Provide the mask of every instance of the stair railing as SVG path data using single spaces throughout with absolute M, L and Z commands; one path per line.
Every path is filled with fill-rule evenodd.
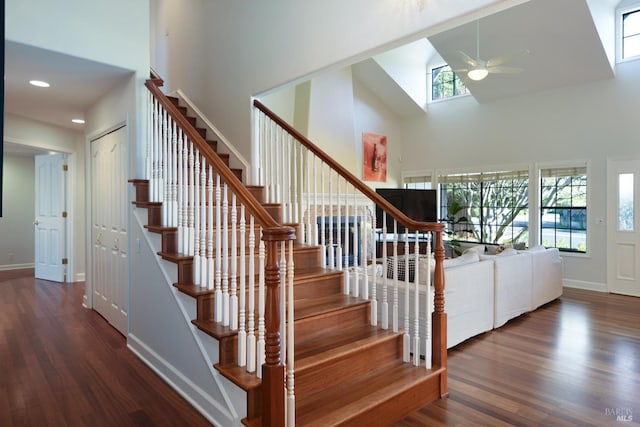
M 324 246 L 323 261 L 325 267 L 345 271 L 344 293 L 371 300 L 371 324 L 398 331 L 404 329 L 403 359 L 419 367 L 424 357 L 426 369 L 442 369 L 441 395 L 446 394 L 446 315 L 444 311 L 443 224 L 418 222 L 407 217 L 300 133 L 275 114 L 258 100 L 254 100 L 254 131 L 258 138 L 260 165 L 257 173 L 261 184 L 265 186 L 269 201 L 284 204 L 284 222 L 300 223 L 298 240 L 304 243 Z M 404 301 L 398 301 L 399 289 L 404 289 Z M 432 258 L 431 240 L 436 252 Z M 404 311 L 404 319 L 399 319 L 400 311 Z M 421 293 L 420 281 L 426 283 Z M 376 219 L 376 211 L 383 212 Z
M 296 408 L 292 393 L 286 392 L 284 364 L 281 347 L 284 299 L 280 283 L 293 287 L 293 252 L 294 228 L 278 224 L 207 143 L 204 137 L 193 127 L 179 110 L 160 90 L 161 80 L 154 78 L 145 83 L 149 91 L 148 104 L 148 139 L 145 158 L 145 174 L 149 182 L 149 201 L 162 203 L 162 226 L 177 229 L 177 245 L 179 254 L 193 258 L 193 285 L 213 291 L 214 302 L 210 318 L 238 332 L 238 364 L 262 377 L 262 420 L 264 426 L 283 426 L 285 421 L 285 393 L 289 408 Z M 258 304 L 254 301 L 257 274 Z M 293 376 L 288 381 L 293 386 Z

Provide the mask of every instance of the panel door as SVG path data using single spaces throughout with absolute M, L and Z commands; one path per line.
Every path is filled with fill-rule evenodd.
M 636 296 L 640 296 L 640 222 L 639 218 L 640 206 L 638 190 L 640 186 L 640 160 L 608 160 L 608 230 L 607 273 L 609 292 Z
M 66 155 L 60 154 L 35 155 L 35 180 L 36 184 L 35 193 L 35 278 L 59 282 L 65 282 L 66 265 L 63 261 L 66 257 L 65 200 L 65 173 L 62 168 L 66 161 Z
M 127 255 L 126 162 L 126 128 L 123 127 L 91 142 L 91 160 L 92 174 L 91 193 L 92 215 L 91 231 L 92 245 L 92 265 L 93 307 L 118 330 L 126 336 L 127 330 L 128 302 L 128 283 L 126 271 Z

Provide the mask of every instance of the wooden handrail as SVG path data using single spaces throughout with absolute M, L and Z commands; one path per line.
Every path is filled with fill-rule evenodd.
M 246 208 L 255 218 L 257 223 L 261 225 L 265 230 L 272 229 L 274 233 L 282 237 L 282 240 L 295 240 L 295 231 L 292 227 L 284 226 L 276 222 L 266 210 L 251 194 L 237 177 L 220 158 L 216 152 L 207 144 L 205 140 L 195 129 L 178 109 L 158 88 L 153 80 L 147 80 L 145 85 L 184 133 L 197 147 L 200 152 L 215 169 L 222 179 L 231 189 L 236 196 Z
M 395 207 L 332 158 L 303 135 L 279 117 L 258 100 L 254 100 L 254 106 L 276 123 L 329 166 L 367 197 L 389 214 L 401 225 L 410 229 L 423 232 L 436 231 L 444 232 L 444 225 L 440 223 L 429 223 L 416 221 L 408 217 L 402 212 Z

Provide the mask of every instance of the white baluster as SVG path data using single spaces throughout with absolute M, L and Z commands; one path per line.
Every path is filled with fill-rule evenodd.
M 405 290 L 404 295 L 404 314 L 405 312 L 404 322 L 403 349 L 403 360 L 406 364 L 410 362 L 410 349 L 411 345 L 410 336 L 410 296 L 411 290 L 409 284 L 409 278 L 408 274 L 405 274 L 404 287 Z M 405 229 L 404 238 L 405 242 L 404 247 L 404 252 L 405 272 L 409 271 L 409 260 L 410 250 L 408 228 Z
M 221 250 L 222 264 L 222 293 L 223 315 L 223 326 L 229 326 L 230 303 L 229 284 L 229 241 L 228 237 L 229 223 L 228 188 L 227 183 L 223 183 L 223 202 L 222 218 L 223 222 L 222 227 L 222 246 Z
M 181 129 L 178 129 L 178 135 L 177 174 L 178 181 L 177 190 L 177 223 L 178 253 L 182 254 L 185 253 L 185 227 L 184 225 L 186 198 L 184 173 L 186 171 L 184 159 L 185 154 L 184 145 L 183 134 Z
M 247 354 L 246 348 L 247 340 L 247 334 L 245 326 L 246 318 L 246 290 L 245 261 L 246 228 L 245 209 L 244 205 L 240 205 L 240 228 L 239 232 L 240 242 L 240 247 L 239 286 L 239 306 L 238 337 L 238 366 L 246 366 L 247 362 L 246 360 Z
M 317 181 L 318 183 L 316 166 L 317 162 L 317 156 L 313 155 L 313 196 L 314 200 L 313 211 L 313 215 L 311 219 L 311 223 L 313 224 L 313 228 L 314 237 L 312 241 L 314 245 L 318 245 L 320 241 L 318 233 L 319 224 L 317 223 L 318 217 L 318 196 Z M 322 264 L 324 267 L 324 257 Z
M 259 250 L 259 280 L 258 303 L 258 330 L 257 353 L 257 374 L 259 378 L 262 378 L 262 366 L 266 358 L 265 347 L 265 271 L 264 273 L 265 265 L 265 246 L 264 241 L 260 237 Z M 260 228 L 260 236 L 262 236 L 262 231 Z
M 247 334 L 247 372 L 255 372 L 256 368 L 257 355 L 255 330 L 255 236 L 254 217 L 250 215 L 249 236 L 249 256 L 248 277 L 249 281 L 248 288 L 248 311 Z
M 200 199 L 201 192 L 200 191 L 200 154 L 197 149 L 194 154 L 194 164 L 195 168 L 193 186 L 194 197 L 193 208 L 194 214 L 193 231 L 194 235 L 193 246 L 193 280 L 195 285 L 201 285 L 201 275 L 200 271 L 201 267 L 200 242 L 201 234 L 201 224 L 200 220 L 201 212 L 200 208 L 201 204 Z
M 343 260 L 342 239 L 341 232 L 342 226 L 342 222 L 345 221 L 345 225 L 344 226 L 345 230 L 348 229 L 348 218 L 342 217 L 341 200 L 341 182 L 340 175 L 336 174 L 337 179 L 336 212 L 336 267 L 339 271 L 343 269 Z
M 199 282 L 201 286 L 206 287 L 208 282 L 207 275 L 207 267 L 208 265 L 206 252 L 207 246 L 207 167 L 206 160 L 203 155 L 200 162 L 202 162 L 200 170 L 200 207 L 199 205 L 200 213 L 200 237 L 199 242 L 200 248 L 199 253 L 200 251 L 200 280 Z
M 311 173 L 312 171 L 305 167 L 306 173 L 306 233 L 307 231 L 306 243 L 310 245 L 318 244 L 313 237 L 315 236 L 314 229 L 318 229 L 315 223 L 315 211 L 316 207 L 314 204 L 312 212 L 311 205 L 311 191 L 310 193 L 311 185 L 310 183 L 313 178 L 315 181 L 315 175 Z M 303 156 L 307 161 L 308 166 L 308 156 L 306 148 Z M 315 165 L 315 159 L 313 164 Z
M 354 225 L 355 231 L 353 235 L 353 243 L 354 269 L 353 291 L 352 296 L 359 296 L 360 292 L 359 266 L 362 265 L 362 269 L 366 269 L 365 263 L 359 264 L 359 252 L 363 231 L 362 227 L 364 220 L 363 215 L 359 215 L 357 199 L 356 201 L 357 193 L 355 186 L 353 189 L 353 198 L 354 216 L 357 220 L 358 216 L 361 221 L 355 221 Z M 363 275 L 367 275 L 366 271 L 364 271 Z
M 231 275 L 230 285 L 231 289 L 230 304 L 230 327 L 233 331 L 238 329 L 238 307 L 237 284 L 237 216 L 236 197 L 235 193 L 232 193 L 231 212 Z
M 287 426 L 292 427 L 295 425 L 295 397 L 294 374 L 294 297 L 294 271 L 293 248 L 293 242 L 291 239 L 289 242 L 287 270 L 287 281 L 288 285 L 287 322 L 288 326 L 287 335 L 287 378 L 286 382 L 287 390 Z
M 207 192 L 208 198 L 207 221 L 207 287 L 210 291 L 214 289 L 215 272 L 214 263 L 215 250 L 214 245 L 214 216 L 215 206 L 214 191 L 213 176 L 214 174 L 212 165 L 208 165 L 208 177 Z
M 368 218 L 367 213 L 364 212 L 365 207 L 363 207 L 363 214 L 367 219 L 363 221 L 362 253 L 361 258 L 364 267 L 368 266 L 367 248 L 368 232 Z M 369 287 L 368 274 L 363 274 L 364 282 L 363 286 L 361 290 L 363 300 L 364 299 L 369 299 Z M 375 262 L 375 260 L 372 261 Z
M 215 322 L 222 322 L 223 316 L 222 291 L 222 257 L 221 253 L 222 249 L 222 241 L 221 236 L 222 232 L 221 227 L 222 220 L 221 215 L 221 188 L 220 175 L 216 173 L 216 207 L 215 205 L 216 224 L 215 249 L 216 253 L 215 258 L 215 309 Z
M 350 261 L 349 259 L 350 255 L 350 251 L 349 246 L 351 226 L 349 206 L 348 199 L 348 183 L 344 183 L 346 184 L 344 195 L 345 214 L 344 241 L 344 255 L 345 259 L 344 264 L 347 271 L 344 275 L 344 294 L 349 296 L 350 290 L 350 275 L 349 271 Z M 354 215 L 354 226 L 356 223 Z M 353 270 L 356 270 L 355 265 Z M 375 269 L 374 272 L 375 275 Z
M 152 166 L 153 158 L 152 154 L 153 150 L 153 120 L 154 98 L 152 93 L 149 90 L 147 93 L 147 119 L 145 155 L 145 161 L 144 178 L 151 182 L 152 178 L 152 172 L 153 168 Z M 149 186 L 149 200 L 152 200 L 151 193 L 151 186 Z
M 329 197 L 329 207 L 328 209 L 329 213 L 328 228 L 329 226 L 328 235 L 328 243 L 327 247 L 329 260 L 328 261 L 330 268 L 335 268 L 334 246 L 333 233 L 333 221 L 334 217 L 333 208 L 333 172 L 329 169 L 328 185 Z
M 177 217 L 178 205 L 177 197 L 178 185 L 178 129 L 177 124 L 173 122 L 171 142 L 172 140 L 171 159 L 171 171 L 172 177 L 170 189 L 171 193 L 170 201 L 171 205 L 170 210 L 171 219 L 170 223 L 172 227 L 177 227 L 178 221 Z
M 393 289 L 392 314 L 392 329 L 394 333 L 397 333 L 399 329 L 398 318 L 399 313 L 398 300 L 398 268 L 399 264 L 398 259 L 398 240 L 397 221 L 394 221 L 393 238 L 393 262 L 394 266 Z M 405 269 L 405 275 L 408 275 L 408 273 Z
M 189 179 L 188 181 L 189 171 L 188 154 L 189 150 L 188 148 L 190 143 L 185 135 L 181 132 L 183 139 L 183 163 L 182 161 L 183 169 L 183 180 L 182 182 L 183 194 L 182 211 L 183 209 L 182 222 L 182 230 L 183 234 L 182 238 L 183 246 L 181 253 L 188 254 L 189 250 L 189 230 L 188 226 L 189 208 Z
M 382 328 L 386 330 L 388 327 L 388 303 L 387 298 L 388 278 L 388 274 L 386 274 L 388 260 L 387 253 L 387 213 L 382 210 L 382 239 L 381 243 L 383 268 L 385 272 L 382 277 L 382 299 L 381 303 L 382 317 Z M 375 295 L 376 286 L 375 283 L 372 287 L 372 304 L 376 299 L 376 293 Z M 398 270 L 397 269 L 394 258 L 393 265 L 394 270 Z
M 195 171 L 193 142 L 189 141 L 189 146 L 188 168 L 189 182 L 188 223 L 187 251 L 186 255 L 195 256 L 195 226 L 194 222 L 195 206 L 195 180 L 196 182 L 194 171 Z
M 154 100 L 153 122 L 152 143 L 152 177 L 150 183 L 150 192 L 151 196 L 150 201 L 155 202 L 160 201 L 159 192 L 159 162 L 160 157 L 159 153 L 160 149 L 159 126 L 160 126 L 159 111 L 159 104 L 157 100 Z
M 427 241 L 426 246 L 427 264 L 428 266 L 426 276 L 426 300 L 425 309 L 426 313 L 425 318 L 425 344 L 426 342 L 425 351 L 425 365 L 426 369 L 431 369 L 432 365 L 432 327 L 431 323 L 433 304 L 433 297 L 431 283 L 430 265 L 431 249 L 431 233 L 427 233 L 426 236 Z M 419 281 L 418 275 L 419 271 L 418 265 L 416 259 L 416 282 Z
M 167 164 L 168 152 L 168 138 L 167 133 L 168 121 L 167 117 L 168 117 L 166 110 L 163 110 L 162 121 L 162 128 L 161 137 L 162 147 L 160 167 L 161 183 L 161 197 L 160 202 L 162 202 L 162 226 L 168 226 L 168 216 L 169 207 L 167 202 L 169 198 L 169 186 L 167 174 L 168 170 Z
M 322 248 L 321 259 L 322 266 L 325 267 L 327 266 L 327 248 L 325 230 L 325 220 L 326 216 L 325 207 L 325 177 L 324 172 L 325 168 L 323 162 L 321 162 L 321 169 L 320 173 L 321 177 L 321 208 L 319 218 L 320 216 L 320 239 Z
M 415 316 L 414 321 L 414 328 L 415 332 L 414 339 L 414 353 L 413 362 L 414 366 L 419 366 L 420 362 L 420 342 L 419 319 L 419 285 L 417 280 L 414 280 L 414 312 Z M 419 234 L 417 230 L 415 233 L 415 258 L 414 262 L 417 263 L 419 255 Z M 408 277 L 409 270 L 407 269 L 404 275 Z M 416 265 L 415 270 L 418 270 Z

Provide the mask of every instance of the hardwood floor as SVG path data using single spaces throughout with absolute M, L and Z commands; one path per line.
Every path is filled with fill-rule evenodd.
M 32 269 L 26 277 L 16 277 L 16 273 L 0 272 L 0 426 L 92 426 L 211 426 L 208 422 L 160 378 L 143 364 L 126 346 L 125 339 L 94 311 L 81 307 L 84 283 L 61 284 L 33 279 Z M 7 281 L 1 280 L 11 274 L 13 278 Z
M 394 427 L 430 426 L 595 426 L 640 424 L 640 298 L 629 297 L 566 288 L 561 298 L 533 312 L 511 321 L 502 327 L 465 342 L 449 351 L 449 397 L 413 413 Z M 619 414 L 632 423 L 616 420 Z
M 449 351 L 449 397 L 413 413 L 394 426 L 578 426 L 631 425 L 640 423 L 640 299 L 565 288 L 565 294 L 561 299 L 510 322 L 503 327 L 470 340 Z M 33 279 L 33 269 L 20 272 L 0 272 L 0 426 L 204 426 L 210 424 L 126 348 L 125 339 L 95 312 L 81 307 L 84 284 L 59 284 Z M 633 420 L 625 423 L 616 419 L 617 415 Z

